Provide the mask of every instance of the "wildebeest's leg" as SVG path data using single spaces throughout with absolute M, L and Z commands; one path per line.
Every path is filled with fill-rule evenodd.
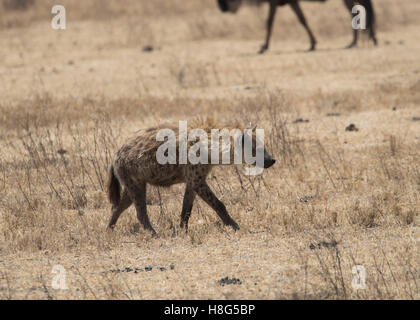
M 263 53 L 268 49 L 272 31 L 272 28 L 277 8 L 278 2 L 278 0 L 270 0 L 269 7 L 269 14 L 267 22 L 266 39 L 264 44 L 262 45 L 260 51 L 259 49 L 259 54 Z
M 374 26 L 372 26 L 369 31 L 369 36 L 373 42 L 376 47 L 377 45 L 377 41 L 375 33 Z
M 225 206 L 213 193 L 205 181 L 204 181 L 194 187 L 196 192 L 208 205 L 214 209 L 221 219 L 225 225 L 231 226 L 235 231 L 240 229 L 237 223 L 232 219 L 227 211 Z
M 357 45 L 358 39 L 358 31 L 357 29 L 353 29 L 353 38 L 352 42 L 345 48 L 352 48 Z M 353 19 L 354 15 L 354 13 L 353 15 L 352 10 L 354 4 L 354 0 L 344 0 L 344 3 L 347 8 L 349 11 Z
M 306 21 L 306 19 L 303 13 L 297 0 L 295 0 L 291 2 L 290 5 L 297 16 L 300 22 L 304 27 L 308 34 L 310 39 L 310 42 L 311 46 L 309 50 L 312 51 L 315 49 L 316 44 L 316 40 L 311 31 Z
M 354 5 L 358 3 L 364 7 L 366 11 L 366 27 L 369 31 L 369 36 L 370 38 L 373 42 L 376 47 L 377 43 L 377 40 L 375 34 L 375 15 L 373 7 L 371 0 L 344 0 L 344 2 L 350 13 L 352 17 L 356 16 L 352 13 L 352 9 Z M 358 30 L 354 29 L 353 30 L 353 40 L 347 48 L 351 48 L 355 46 L 357 44 L 358 40 Z
M 192 210 L 193 204 L 195 197 L 195 192 L 191 186 L 187 184 L 184 196 L 182 209 L 181 216 L 181 222 L 180 224 L 181 228 L 185 228 L 186 231 L 188 231 L 188 223 L 190 215 Z
M 149 218 L 147 214 L 146 193 L 146 183 L 142 183 L 140 184 L 132 185 L 128 187 L 129 194 L 133 201 L 136 208 L 137 213 L 137 217 L 140 223 L 143 225 L 144 229 L 151 231 L 154 236 L 156 236 L 156 233 L 151 224 Z
M 355 29 L 353 29 L 353 41 L 345 48 L 350 49 L 356 46 L 358 41 L 358 31 Z
M 112 208 L 112 216 L 109 222 L 108 227 L 109 228 L 114 228 L 115 225 L 118 219 L 122 212 L 126 210 L 132 203 L 132 201 L 126 189 L 125 188 L 119 204 L 118 207 Z
M 370 38 L 373 42 L 375 46 L 377 45 L 377 41 L 375 33 L 375 14 L 372 2 L 371 0 L 359 0 L 361 5 L 362 5 L 366 8 L 367 27 L 369 30 L 369 36 Z

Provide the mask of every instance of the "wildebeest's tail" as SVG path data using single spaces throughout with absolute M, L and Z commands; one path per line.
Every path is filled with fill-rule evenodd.
M 113 165 L 111 165 L 109 170 L 108 187 L 108 198 L 111 203 L 114 207 L 118 206 L 120 202 L 120 195 L 121 187 L 120 183 L 115 175 Z

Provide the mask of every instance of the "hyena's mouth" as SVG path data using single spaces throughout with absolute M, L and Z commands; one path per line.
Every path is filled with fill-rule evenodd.
M 229 7 L 226 0 L 218 0 L 218 4 L 220 9 L 222 12 L 226 12 L 229 11 Z
M 271 159 L 267 160 L 264 160 L 264 169 L 270 168 L 276 161 L 275 159 Z

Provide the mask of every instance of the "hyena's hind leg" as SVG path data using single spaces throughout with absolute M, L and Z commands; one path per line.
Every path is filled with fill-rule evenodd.
M 196 185 L 194 189 L 199 196 L 211 207 L 214 209 L 225 225 L 229 225 L 235 230 L 240 230 L 239 226 L 231 217 L 227 211 L 225 206 L 214 194 L 205 181 L 202 181 L 200 184 Z
M 185 228 L 186 231 L 188 231 L 188 223 L 191 213 L 196 193 L 193 189 L 193 187 L 187 184 L 184 196 L 182 209 L 181 216 L 181 221 L 180 226 L 181 228 Z
M 137 217 L 139 221 L 143 226 L 145 230 L 148 230 L 152 232 L 153 236 L 157 235 L 150 222 L 149 218 L 147 214 L 146 193 L 146 183 L 142 183 L 138 184 L 130 183 L 127 187 L 129 195 L 133 201 L 136 208 L 137 213 Z
M 122 213 L 123 212 L 131 205 L 133 201 L 131 199 L 128 193 L 127 189 L 124 189 L 121 199 L 117 207 L 113 207 L 112 210 L 112 215 L 108 225 L 108 228 L 113 229 L 118 219 Z

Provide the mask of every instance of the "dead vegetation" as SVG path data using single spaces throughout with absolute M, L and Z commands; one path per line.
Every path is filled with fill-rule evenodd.
M 48 1 L 38 1 L 24 10 L 2 11 L 0 55 L 6 63 L 0 69 L 0 78 L 4 85 L 0 89 L 0 292 L 1 299 L 119 299 L 178 298 L 227 299 L 419 299 L 419 268 L 418 251 L 420 170 L 420 139 L 418 125 L 419 88 L 418 34 L 413 12 L 420 9 L 416 0 L 408 1 L 405 7 L 377 5 L 379 23 L 405 12 L 396 31 L 385 26 L 379 34 L 383 41 L 378 49 L 364 48 L 352 51 L 321 51 L 307 56 L 296 50 L 305 44 L 305 37 L 293 39 L 296 31 L 287 10 L 279 19 L 290 35 L 273 47 L 275 52 L 262 57 L 254 55 L 261 32 L 250 27 L 249 16 L 258 28 L 259 14 L 247 9 L 235 20 L 217 14 L 211 1 L 132 1 L 133 11 L 112 1 L 67 1 L 63 3 L 71 14 L 76 31 L 68 29 L 65 37 L 52 33 L 48 39 L 40 33 Z M 223 227 L 204 202 L 195 203 L 187 235 L 179 227 L 183 187 L 148 190 L 149 214 L 160 238 L 154 239 L 139 227 L 132 207 L 122 217 L 113 233 L 105 231 L 111 211 L 104 190 L 108 166 L 115 151 L 131 132 L 164 121 L 189 120 L 201 114 L 222 121 L 253 122 L 265 130 L 265 143 L 278 162 L 261 176 L 249 177 L 238 167 L 220 167 L 209 179 L 209 184 L 242 228 L 237 234 Z M 309 16 L 322 27 L 330 47 L 339 47 L 347 35 L 321 12 Z M 51 287 L 53 265 L 63 265 L 66 269 L 68 290 L 56 290 Z M 353 290 L 353 267 L 361 264 L 367 272 L 366 289 Z M 218 280 L 240 279 L 241 285 L 220 286 Z M 141 52 L 142 44 L 150 44 L 158 48 L 152 52 Z M 136 14 L 154 19 L 134 24 Z M 141 272 L 108 272 L 141 268 Z M 353 123 L 359 130 L 346 131 L 346 127 Z M 197 19 L 197 12 L 206 12 L 203 19 Z M 353 68 L 355 59 L 359 61 L 358 69 Z M 228 24 L 222 29 L 220 19 Z

